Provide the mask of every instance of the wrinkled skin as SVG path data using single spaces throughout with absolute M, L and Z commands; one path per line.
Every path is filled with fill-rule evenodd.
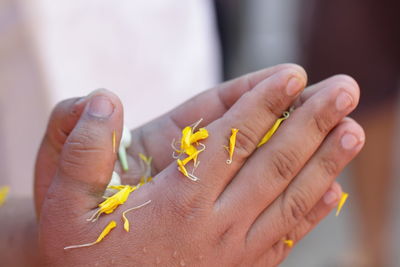
M 43 264 L 73 266 L 105 266 L 113 264 L 120 266 L 149 266 L 159 264 L 163 266 L 275 266 L 285 258 L 291 249 L 281 241 L 289 238 L 296 243 L 336 206 L 342 192 L 340 187 L 334 180 L 339 173 L 360 150 L 364 142 L 364 132 L 356 122 L 346 117 L 356 106 L 359 96 L 359 88 L 354 80 L 344 75 L 336 76 L 311 86 L 303 92 L 307 77 L 303 69 L 295 65 L 286 64 L 259 71 L 222 84 L 197 96 L 170 112 L 141 127 L 132 131 L 132 144 L 128 151 L 130 170 L 122 174 L 112 149 L 112 132 L 115 128 L 119 141 L 123 122 L 123 111 L 119 99 L 110 92 L 103 90 L 96 91 L 86 97 L 66 100 L 57 105 L 53 112 L 37 158 L 35 184 L 35 203 L 39 223 L 40 258 Z M 110 215 L 103 215 L 96 223 L 86 222 L 102 199 L 102 196 L 114 169 L 121 173 L 124 183 L 135 184 L 143 171 L 138 156 L 139 152 L 153 157 L 153 181 L 133 193 L 125 204 Z M 195 122 L 200 118 L 204 119 L 201 126 L 208 129 L 210 136 L 203 142 L 207 149 L 199 155 L 200 164 L 195 173 L 201 180 L 194 183 L 179 172 L 172 157 L 171 141 L 180 137 L 182 128 Z M 297 107 L 267 144 L 256 150 L 258 142 L 281 114 L 293 104 Z M 112 218 L 118 225 L 102 242 L 92 247 L 63 251 L 65 246 L 93 242 Z M 231 128 L 239 128 L 232 165 L 225 164 L 228 156 L 224 146 L 228 144 Z M 143 203 L 149 200 L 150 204 L 128 214 L 132 230 L 128 233 L 123 230 L 121 216 L 123 210 Z

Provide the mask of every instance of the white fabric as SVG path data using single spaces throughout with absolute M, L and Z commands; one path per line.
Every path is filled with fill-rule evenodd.
M 117 93 L 125 104 L 126 124 L 130 127 L 135 127 L 172 108 L 193 95 L 217 83 L 219 78 L 219 55 L 211 0 L 10 0 L 6 0 L 0 3 L 0 98 L 0 186 L 4 184 L 10 185 L 12 197 L 30 196 L 32 192 L 33 167 L 36 153 L 52 107 L 60 100 L 76 96 L 82 96 L 97 88 L 107 88 Z
M 217 83 L 219 78 L 219 65 L 218 48 L 212 6 L 209 0 L 119 0 L 115 1 L 105 0 L 71 0 L 65 1 L 37 0 L 29 7 L 31 27 L 49 92 L 51 104 L 66 98 L 85 95 L 93 89 L 106 88 L 115 92 L 121 97 L 125 107 L 125 121 L 128 126 L 132 127 L 142 123 L 170 109 L 191 96 Z

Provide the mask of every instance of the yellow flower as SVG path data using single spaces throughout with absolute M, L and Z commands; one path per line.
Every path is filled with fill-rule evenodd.
M 238 133 L 239 129 L 233 128 L 231 130 L 232 133 L 229 140 L 229 149 L 228 147 L 224 147 L 228 150 L 229 154 L 229 158 L 226 162 L 227 164 L 231 164 L 232 162 L 233 155 L 235 147 L 237 131 Z
M 128 198 L 131 192 L 132 192 L 138 188 L 136 186 L 122 185 L 120 186 L 111 186 L 108 188 L 119 190 L 118 192 L 111 196 L 106 198 L 106 200 L 99 204 L 98 207 L 99 207 L 93 215 L 88 219 L 86 220 L 93 222 L 97 220 L 101 214 L 106 213 L 104 214 L 109 214 L 113 212 L 118 206 L 124 204 Z
M 202 119 L 193 125 L 185 127 L 182 131 L 182 136 L 180 142 L 180 149 L 176 148 L 174 140 L 172 143 L 172 146 L 174 150 L 173 156 L 177 161 L 178 169 L 187 177 L 194 181 L 199 179 L 191 173 L 186 170 L 185 165 L 189 162 L 193 160 L 194 164 L 194 170 L 198 165 L 197 158 L 200 152 L 201 152 L 205 149 L 205 145 L 200 143 L 199 141 L 208 138 L 209 134 L 206 128 L 201 128 L 197 131 L 195 131 L 196 128 L 202 120 Z M 184 159 L 179 158 L 183 154 L 187 154 L 185 155 L 189 156 Z M 201 146 L 203 147 L 199 150 L 197 146 Z M 176 157 L 175 152 L 179 154 Z
M 130 211 L 138 209 L 145 206 L 151 202 L 151 200 L 148 200 L 148 201 L 138 206 L 133 207 L 126 210 L 122 213 L 122 215 L 124 223 L 124 228 L 126 232 L 129 232 L 130 228 L 129 230 L 130 226 L 129 221 L 126 216 L 126 213 L 130 212 Z
M 337 208 L 336 215 L 337 216 L 339 215 L 341 210 L 345 203 L 349 195 L 348 194 L 348 193 L 343 192 L 342 194 Z
M 195 153 L 197 149 L 194 145 L 199 145 L 199 141 L 208 138 L 208 133 L 207 129 L 203 128 L 200 128 L 196 133 L 195 130 L 196 128 L 202 120 L 201 118 L 200 120 L 191 126 L 189 126 L 185 127 L 182 131 L 182 136 L 180 142 L 180 149 L 179 149 L 175 147 L 175 143 L 173 140 L 172 146 L 175 152 L 179 154 L 185 153 L 189 156 Z
M 278 119 L 277 120 L 271 128 L 264 136 L 260 142 L 257 146 L 258 147 L 259 147 L 266 143 L 273 135 L 277 130 L 283 121 L 290 117 L 290 113 L 288 112 L 284 112 L 282 117 Z
M 287 245 L 289 248 L 293 247 L 294 241 L 292 240 L 283 240 L 283 243 Z
M 6 200 L 10 190 L 10 187 L 8 186 L 2 186 L 4 187 L 0 187 L 0 207 L 4 204 Z
M 87 247 L 92 246 L 100 242 L 104 239 L 104 237 L 108 235 L 112 229 L 114 229 L 117 225 L 115 221 L 113 219 L 104 229 L 99 236 L 96 241 L 89 243 L 85 244 L 68 246 L 63 249 L 66 250 L 76 248 Z

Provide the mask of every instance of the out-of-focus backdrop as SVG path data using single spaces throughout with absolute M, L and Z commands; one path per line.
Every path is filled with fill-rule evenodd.
M 85 95 L 98 88 L 108 88 L 120 95 L 125 107 L 125 122 L 132 129 L 172 108 L 188 98 L 224 80 L 279 63 L 294 62 L 305 66 L 312 83 L 338 73 L 347 73 L 359 80 L 365 98 L 355 116 L 367 130 L 367 145 L 365 151 L 340 179 L 345 191 L 350 191 L 350 198 L 340 217 L 330 216 L 296 247 L 282 266 L 390 266 L 400 266 L 399 245 L 396 241 L 400 235 L 400 208 L 399 185 L 396 179 L 396 162 L 400 162 L 396 149 L 399 145 L 394 134 L 398 120 L 397 95 L 400 60 L 398 49 L 400 32 L 395 11 L 400 7 L 395 1 L 357 0 L 353 1 L 277 0 L 173 0 L 133 1 L 79 0 L 57 1 L 0 0 L 0 185 L 11 185 L 11 199 L 31 198 L 34 159 L 52 107 L 59 101 L 66 98 Z

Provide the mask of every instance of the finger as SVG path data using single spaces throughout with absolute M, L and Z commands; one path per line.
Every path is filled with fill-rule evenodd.
M 296 100 L 293 107 L 297 108 L 301 106 L 303 104 L 311 97 L 317 93 L 321 90 L 325 89 L 324 88 L 332 86 L 332 82 L 336 82 L 340 84 L 345 88 L 348 87 L 358 87 L 358 85 L 356 81 L 351 77 L 347 75 L 339 74 L 340 75 L 336 75 L 324 80 L 312 85 L 308 86 Z
M 60 102 L 54 109 L 51 115 L 44 138 L 43 139 L 39 150 L 35 168 L 35 184 L 34 188 L 35 192 L 35 205 L 37 214 L 40 214 L 40 208 L 42 205 L 43 199 L 54 176 L 56 171 L 62 146 L 63 146 L 66 139 L 71 131 L 75 126 L 86 104 L 86 98 L 72 98 Z
M 283 237 L 274 244 L 272 248 L 262 255 L 257 262 L 256 266 L 276 266 L 280 264 L 287 256 L 293 247 L 289 246 L 282 241 L 287 240 L 293 241 L 293 246 L 297 244 L 301 240 L 313 229 L 318 225 L 320 221 L 326 217 L 337 205 L 342 194 L 341 186 L 336 182 L 334 182 L 329 189 L 313 208 L 295 227 Z
M 250 228 L 247 234 L 247 240 L 249 244 L 272 244 L 276 242 L 291 229 L 297 225 L 312 208 L 327 190 L 337 176 L 341 171 L 360 150 L 364 143 L 364 133 L 361 127 L 354 121 L 350 119 L 344 119 L 338 126 L 328 137 L 327 139 L 283 193 L 266 209 L 259 215 Z M 274 229 L 274 231 L 268 235 L 264 235 L 266 229 Z
M 202 93 L 196 96 L 164 115 L 156 119 L 152 122 L 134 131 L 132 135 L 135 140 L 131 143 L 139 144 L 144 140 L 151 140 L 151 142 L 146 142 L 144 147 L 131 146 L 128 152 L 133 156 L 137 156 L 139 152 L 148 155 L 158 157 L 153 166 L 156 173 L 167 167 L 173 160 L 171 156 L 171 141 L 179 137 L 183 128 L 192 124 L 203 117 L 202 125 L 207 125 L 220 117 L 245 93 L 251 90 L 267 78 L 282 70 L 289 68 L 299 68 L 291 64 L 282 64 L 276 66 L 248 74 L 224 83 Z M 165 157 L 159 155 L 159 151 L 166 151 Z
M 251 224 L 260 213 L 281 194 L 318 148 L 332 128 L 354 109 L 358 101 L 359 91 L 358 87 L 349 83 L 342 83 L 340 78 L 332 78 L 329 85 L 319 90 L 295 110 L 269 141 L 268 143 L 258 149 L 247 162 L 233 181 L 228 186 L 217 203 L 221 207 L 225 208 L 226 215 L 235 213 L 237 209 L 244 210 L 246 220 L 242 220 L 241 223 Z
M 46 195 L 46 201 L 51 202 L 53 206 L 60 207 L 64 210 L 72 209 L 71 211 L 75 213 L 88 211 L 97 205 L 99 200 L 102 196 L 111 176 L 116 158 L 116 154 L 113 152 L 112 135 L 113 131 L 117 131 L 117 138 L 119 139 L 122 131 L 123 109 L 120 101 L 117 96 L 105 90 L 101 90 L 90 96 L 90 98 L 78 122 L 67 138 L 62 149 L 57 173 Z
M 304 87 L 306 80 L 304 71 L 298 67 L 289 67 L 278 72 L 261 82 L 252 90 L 244 94 L 223 117 L 210 124 L 207 128 L 210 134 L 209 138 L 205 140 L 206 150 L 199 155 L 200 167 L 197 168 L 195 174 L 201 180 L 200 184 L 205 188 L 206 193 L 211 199 L 215 200 L 226 185 L 232 178 L 255 149 L 264 135 L 276 120 L 291 104 Z M 236 137 L 236 141 L 234 158 L 231 164 L 226 163 L 229 156 L 223 146 L 228 144 L 232 128 L 236 128 L 240 129 Z M 180 182 L 188 182 L 183 175 L 176 175 Z M 199 191 L 198 182 L 194 185 Z M 176 170 L 176 165 L 172 167 Z

